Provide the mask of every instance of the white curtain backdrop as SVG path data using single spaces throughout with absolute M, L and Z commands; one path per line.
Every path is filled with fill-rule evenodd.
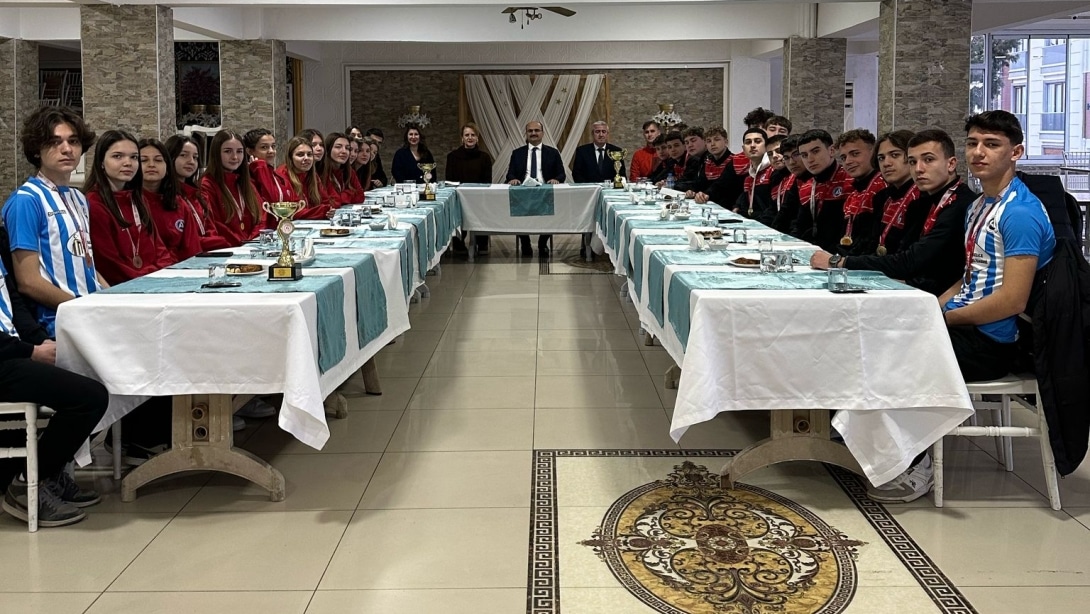
M 553 88 L 554 75 L 544 74 L 533 77 L 529 75 L 465 75 L 466 91 L 471 114 L 479 127 L 481 140 L 494 157 L 493 182 L 504 183 L 510 160 L 510 151 L 525 144 L 524 127 L 530 121 L 540 121 L 544 128 L 543 143 L 560 149 L 566 172 L 570 175 L 569 167 L 580 137 L 590 120 L 590 115 L 605 75 L 586 75 L 578 106 L 574 104 L 579 90 L 580 75 L 561 75 Z M 570 130 L 564 135 L 564 127 L 568 122 L 574 106 L 575 114 Z

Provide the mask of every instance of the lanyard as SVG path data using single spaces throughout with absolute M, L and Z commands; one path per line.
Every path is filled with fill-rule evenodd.
M 894 226 L 903 227 L 903 216 L 908 203 L 915 201 L 921 196 L 917 186 L 912 185 L 901 198 L 889 204 L 884 211 L 883 220 L 885 225 L 879 239 L 879 251 L 885 252 L 885 244 L 889 233 Z
M 993 202 L 989 203 L 986 196 L 981 195 L 973 206 L 977 209 L 977 214 L 969 225 L 970 233 L 966 239 L 966 261 L 965 284 L 970 283 L 973 270 L 973 257 L 978 240 L 978 236 L 983 230 L 991 214 L 1004 199 L 1011 186 L 1009 183 L 999 194 Z
M 206 235 L 206 228 L 196 207 L 190 199 L 183 196 L 178 196 L 190 210 L 198 226 L 201 237 Z
M 236 212 L 238 216 L 241 230 L 245 230 L 244 215 L 243 208 L 239 200 L 235 195 L 229 188 L 228 192 L 232 199 Z
M 42 174 L 40 172 L 36 177 L 52 191 L 56 192 L 65 209 L 76 228 L 77 233 L 84 253 L 83 256 L 86 266 L 90 267 L 94 265 L 90 246 L 90 241 L 86 229 L 89 225 L 77 203 L 70 203 L 67 193 L 67 191 L 63 191 L 56 185 Z
M 951 188 L 949 188 L 937 205 L 930 212 L 926 220 L 922 231 L 922 235 L 927 235 L 933 228 L 941 211 L 953 201 L 956 191 L 961 184 L 960 178 Z

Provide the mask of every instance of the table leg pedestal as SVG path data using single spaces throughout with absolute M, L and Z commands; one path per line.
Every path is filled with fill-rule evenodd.
M 364 383 L 365 394 L 378 396 L 382 395 L 382 391 L 376 363 L 374 357 L 365 362 L 361 370 Z
M 272 501 L 282 501 L 285 496 L 285 483 L 282 474 L 268 463 L 248 452 L 234 447 L 232 426 L 233 406 L 231 395 L 181 395 L 173 397 L 171 449 L 150 459 L 134 469 L 121 482 L 122 501 L 135 501 L 137 489 L 156 479 L 186 471 L 203 470 L 224 472 L 241 477 L 268 490 Z
M 325 414 L 334 416 L 337 419 L 348 419 L 348 405 L 345 395 L 335 391 L 328 396 L 323 402 Z
M 830 422 L 829 410 L 773 410 L 771 414 L 771 436 L 746 448 L 726 462 L 721 471 L 721 483 L 724 488 L 732 488 L 741 477 L 750 472 L 779 462 L 802 460 L 829 463 L 862 475 L 862 469 L 845 445 L 829 440 Z
M 681 373 L 681 369 L 676 364 L 667 369 L 664 375 L 664 387 L 668 389 L 677 390 Z
M 465 239 L 467 250 L 468 263 L 474 263 L 477 250 L 476 239 L 473 231 L 467 231 Z

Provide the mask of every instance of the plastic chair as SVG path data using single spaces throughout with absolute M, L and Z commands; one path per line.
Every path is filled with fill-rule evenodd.
M 971 396 L 976 399 L 983 395 L 999 395 L 1001 399 L 996 413 L 998 426 L 957 426 L 948 435 L 997 438 L 997 448 L 1000 459 L 1008 472 L 1014 470 L 1011 437 L 1037 437 L 1040 443 L 1042 462 L 1050 504 L 1053 510 L 1061 510 L 1061 505 L 1055 461 L 1050 444 L 1048 426 L 1044 414 L 1036 378 L 1033 374 L 1007 375 L 997 380 L 968 383 L 967 387 Z M 943 440 L 939 439 L 931 448 L 934 468 L 934 501 L 936 507 L 943 507 Z M 1011 425 L 1011 400 L 1035 412 L 1037 417 L 1037 427 L 1017 427 Z M 977 410 L 990 408 L 987 403 L 973 400 Z M 1029 403 L 1026 398 L 1029 394 L 1036 397 L 1036 405 Z
M 33 403 L 0 403 L 0 415 L 24 415 L 24 420 L 8 420 L 0 421 L 0 430 L 26 430 L 26 446 L 17 448 L 13 447 L 7 448 L 0 447 L 0 458 L 26 458 L 27 469 L 26 474 L 28 489 L 28 532 L 36 532 L 38 528 L 38 492 L 39 484 L 37 447 L 38 429 L 45 427 L 52 412 L 46 408 L 39 410 L 39 406 Z

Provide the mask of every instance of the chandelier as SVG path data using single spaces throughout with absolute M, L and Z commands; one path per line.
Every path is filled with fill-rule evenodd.
M 682 118 L 673 110 L 674 106 L 672 103 L 660 103 L 659 106 L 660 111 L 651 118 L 655 122 L 662 126 L 669 128 L 676 126 L 684 122 Z
M 397 124 L 399 128 L 403 128 L 409 124 L 413 124 L 420 127 L 426 127 L 430 125 L 430 118 L 425 114 L 420 113 L 421 106 L 417 105 L 409 106 L 409 113 L 401 116 L 397 119 Z

